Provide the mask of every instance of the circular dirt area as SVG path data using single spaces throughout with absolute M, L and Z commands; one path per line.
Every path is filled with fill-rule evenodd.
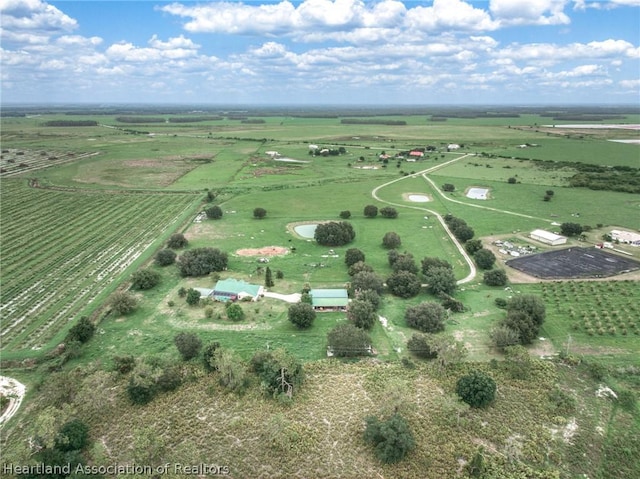
M 423 193 L 405 193 L 402 195 L 404 201 L 417 202 L 428 202 L 432 201 L 432 199 L 430 195 Z
M 240 256 L 275 256 L 284 255 L 289 252 L 288 248 L 277 246 L 268 246 L 266 247 L 250 249 L 240 249 L 236 251 L 236 254 Z

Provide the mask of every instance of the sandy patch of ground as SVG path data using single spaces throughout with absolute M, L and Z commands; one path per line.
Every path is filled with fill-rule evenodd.
M 275 256 L 284 255 L 288 253 L 289 249 L 284 247 L 276 246 L 266 246 L 268 247 L 256 248 L 240 249 L 236 251 L 236 254 L 240 256 Z

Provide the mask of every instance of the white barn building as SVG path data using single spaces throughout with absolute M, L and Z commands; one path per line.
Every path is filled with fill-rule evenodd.
M 620 243 L 633 245 L 634 246 L 640 246 L 640 234 L 634 232 L 619 230 L 611 230 L 611 236 L 614 241 L 619 241 Z
M 544 230 L 540 229 L 535 229 L 530 234 L 530 238 L 543 243 L 551 245 L 559 245 L 566 244 L 567 238 L 563 236 Z

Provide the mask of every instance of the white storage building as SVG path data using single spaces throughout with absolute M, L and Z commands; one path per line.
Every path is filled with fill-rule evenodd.
M 530 238 L 543 243 L 551 245 L 559 245 L 566 244 L 567 238 L 563 236 L 544 230 L 540 229 L 536 229 L 530 233 Z

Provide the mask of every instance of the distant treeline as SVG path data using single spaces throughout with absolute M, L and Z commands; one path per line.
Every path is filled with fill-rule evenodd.
M 552 170 L 570 168 L 579 171 L 568 180 L 571 187 L 584 187 L 595 190 L 603 190 L 638 194 L 640 191 L 640 169 L 627 166 L 604 166 L 577 162 L 542 160 L 530 160 L 535 162 L 541 169 Z
M 166 122 L 165 118 L 160 117 L 124 116 L 116 116 L 116 121 L 123 123 L 137 124 L 138 123 L 164 123 Z
M 564 115 L 540 115 L 543 116 L 552 116 L 553 120 L 560 121 L 568 121 L 591 122 L 595 122 L 609 120 L 618 120 L 622 121 L 627 117 L 619 115 L 578 115 L 566 114 Z
M 432 115 L 431 121 L 443 121 L 447 118 L 475 119 L 478 118 L 519 118 L 521 114 L 514 112 L 493 112 L 471 111 L 467 111 L 457 112 L 453 111 L 448 113 L 440 113 L 436 115 Z
M 340 120 L 342 124 L 355 124 L 376 125 L 399 126 L 403 126 L 407 124 L 405 120 L 391 120 L 368 118 L 370 119 L 363 119 L 348 118 Z
M 241 120 L 241 123 L 246 124 L 261 124 L 265 123 L 265 120 L 263 119 L 245 119 Z
M 195 116 L 193 117 L 172 117 L 167 120 L 171 123 L 187 123 L 196 122 L 213 121 L 217 121 L 225 119 L 221 116 Z
M 53 120 L 44 122 L 44 126 L 49 127 L 81 127 L 98 126 L 98 122 L 94 120 Z

